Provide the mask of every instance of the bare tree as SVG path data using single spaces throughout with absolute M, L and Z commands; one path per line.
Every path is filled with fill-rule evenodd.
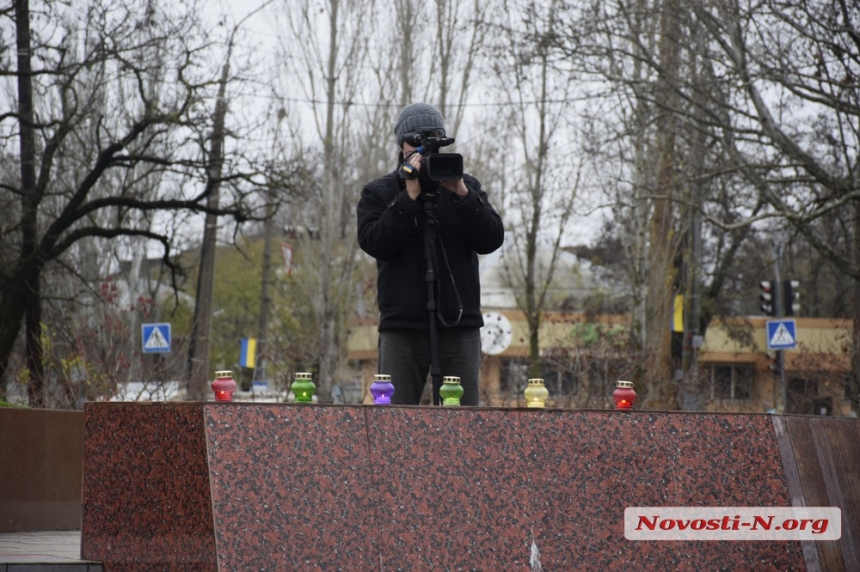
M 723 102 L 721 115 L 712 113 L 709 118 L 722 138 L 718 139 L 769 208 L 757 217 L 749 217 L 726 227 L 731 228 L 764 217 L 777 217 L 792 227 L 822 255 L 855 280 L 853 378 L 847 392 L 855 410 L 860 409 L 860 286 L 860 267 L 857 247 L 858 221 L 856 214 L 860 191 L 857 150 L 860 145 L 860 92 L 857 81 L 860 70 L 860 14 L 855 6 L 841 0 L 786 3 L 773 0 L 743 10 L 740 3 L 731 1 L 714 4 L 695 3 L 694 12 L 708 33 L 723 82 L 737 85 L 730 100 Z M 838 209 L 843 222 L 839 227 L 845 238 L 834 240 L 832 233 L 822 234 L 828 226 L 815 223 Z
M 857 91 L 858 53 L 856 8 L 839 0 L 790 3 L 769 1 L 752 5 L 738 1 L 694 2 L 681 12 L 676 4 L 664 2 L 649 7 L 645 2 L 620 1 L 595 4 L 578 12 L 592 33 L 585 48 L 573 33 L 558 35 L 559 45 L 587 71 L 610 81 L 609 95 L 626 93 L 652 110 L 643 117 L 660 128 L 652 134 L 653 148 L 661 152 L 651 161 L 658 166 L 649 200 L 656 207 L 701 214 L 701 226 L 688 214 L 682 217 L 654 212 L 650 220 L 672 221 L 671 230 L 686 243 L 703 240 L 703 248 L 674 252 L 674 268 L 708 268 L 705 274 L 690 272 L 669 283 L 666 278 L 676 270 L 663 264 L 650 270 L 654 279 L 648 288 L 650 295 L 683 289 L 693 298 L 691 280 L 710 280 L 701 288 L 700 323 L 706 325 L 722 297 L 737 297 L 734 291 L 726 292 L 744 242 L 755 236 L 754 228 L 778 238 L 795 232 L 849 276 L 857 277 L 856 256 L 850 245 L 855 243 L 856 229 L 847 211 L 833 215 L 843 205 L 853 205 L 857 196 Z M 642 35 L 640 22 L 648 21 L 649 14 L 661 14 L 661 27 Z M 634 130 L 615 130 L 620 142 L 640 135 L 641 122 Z M 821 224 L 822 217 L 841 217 L 836 237 L 830 224 Z M 659 202 L 668 196 L 677 207 Z M 659 237 L 651 234 L 651 250 Z M 615 124 L 637 126 L 628 121 Z
M 530 3 L 506 3 L 503 11 L 509 18 L 498 26 L 493 81 L 508 98 L 507 131 L 516 135 L 516 147 L 520 161 L 512 161 L 510 150 L 498 158 L 508 165 L 496 164 L 500 170 L 510 169 L 512 184 L 507 205 L 508 221 L 514 228 L 512 244 L 506 247 L 508 276 L 517 289 L 517 304 L 525 313 L 529 331 L 529 374 L 535 378 L 541 376 L 541 365 L 539 332 L 562 241 L 579 189 L 579 172 L 571 152 L 574 140 L 569 125 L 566 133 L 566 104 L 575 92 L 574 75 L 558 60 L 551 37 L 557 33 L 559 2 L 552 1 L 546 6 Z M 552 144 L 557 144 L 558 151 L 551 152 Z
M 676 250 L 678 246 L 673 199 L 678 196 L 677 177 L 679 161 L 676 143 L 678 136 L 678 119 L 672 112 L 677 106 L 677 92 L 675 88 L 680 70 L 680 44 L 681 22 L 680 6 L 677 0 L 664 0 L 660 6 L 660 33 L 658 45 L 659 72 L 655 95 L 662 104 L 656 118 L 656 143 L 655 148 L 657 164 L 656 191 L 649 226 L 649 242 L 650 246 L 648 291 L 646 299 L 647 318 L 645 351 L 649 357 L 648 372 L 649 398 L 672 407 L 677 405 L 671 351 L 671 323 L 674 295 L 677 290 L 677 269 L 675 265 Z
M 228 107 L 226 91 L 230 76 L 230 66 L 237 34 L 242 24 L 273 1 L 271 0 L 248 14 L 232 28 L 227 44 L 227 49 L 218 84 L 218 91 L 213 116 L 213 129 L 210 141 L 207 175 L 207 206 L 210 211 L 206 213 L 195 300 L 195 310 L 189 347 L 189 374 L 188 397 L 194 400 L 203 400 L 207 392 L 209 365 L 211 324 L 215 266 L 215 248 L 218 223 L 218 209 L 220 205 L 220 185 L 224 164 L 224 147 L 226 135 L 226 118 Z M 266 200 L 265 217 L 271 217 L 274 208 L 270 201 Z
M 252 179 L 252 170 L 238 156 L 221 179 L 230 188 L 230 197 L 217 210 L 207 207 L 208 190 L 198 182 L 205 179 L 205 146 L 208 118 L 201 108 L 216 82 L 207 68 L 209 42 L 197 18 L 200 6 L 193 1 L 177 12 L 153 3 L 134 13 L 122 2 L 76 4 L 40 3 L 40 29 L 27 40 L 29 2 L 16 3 L 19 53 L 30 57 L 30 69 L 21 61 L 16 71 L 3 70 L 7 82 L 29 78 L 33 86 L 33 117 L 20 113 L 20 102 L 7 101 L 0 125 L 0 137 L 7 143 L 19 138 L 18 126 L 22 121 L 33 127 L 34 181 L 5 174 L 1 187 L 6 195 L 18 197 L 17 224 L 4 229 L 1 239 L 11 264 L 3 266 L 0 312 L 5 318 L 0 328 L 0 373 L 5 374 L 22 321 L 26 313 L 30 346 L 31 403 L 38 404 L 41 390 L 37 361 L 40 324 L 24 309 L 40 300 L 37 287 L 46 266 L 87 238 L 113 239 L 120 236 L 138 236 L 160 244 L 165 263 L 171 265 L 171 238 L 165 229 L 154 224 L 160 213 L 174 211 L 211 212 L 232 216 L 238 223 L 254 215 L 244 201 L 248 190 L 236 182 Z M 148 188 L 149 177 L 164 177 L 158 189 Z M 154 92 L 150 86 L 167 74 L 170 80 Z M 111 174 L 125 171 L 134 177 L 110 178 Z
M 281 49 L 288 83 L 283 96 L 290 100 L 298 82 L 303 107 L 310 110 L 309 116 L 321 154 L 321 164 L 317 170 L 319 181 L 308 213 L 317 232 L 318 240 L 307 243 L 305 247 L 314 250 L 318 263 L 303 279 L 315 281 L 318 293 L 314 301 L 319 330 L 319 359 L 318 394 L 321 401 L 330 401 L 334 378 L 342 361 L 342 351 L 347 329 L 345 324 L 354 291 L 353 278 L 357 247 L 351 212 L 343 204 L 354 204 L 359 186 L 351 167 L 359 156 L 361 138 L 353 124 L 355 101 L 366 60 L 372 26 L 366 25 L 374 15 L 372 2 L 344 2 L 340 0 L 327 0 L 320 11 L 315 3 L 307 2 L 297 7 L 291 2 L 287 8 L 287 29 L 291 32 L 284 35 Z M 307 41 L 307 30 L 317 30 L 321 43 Z

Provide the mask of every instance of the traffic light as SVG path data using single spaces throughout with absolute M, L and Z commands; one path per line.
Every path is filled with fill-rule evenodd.
M 761 281 L 759 284 L 761 292 L 760 295 L 760 308 L 766 315 L 773 316 L 777 315 L 777 288 L 775 283 L 770 281 Z
M 782 283 L 783 294 L 784 314 L 786 316 L 793 316 L 800 312 L 799 291 L 800 282 L 796 280 L 784 280 Z

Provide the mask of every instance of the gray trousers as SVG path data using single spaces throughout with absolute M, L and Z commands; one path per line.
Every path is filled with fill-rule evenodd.
M 378 373 L 390 375 L 395 389 L 391 404 L 410 405 L 418 405 L 428 377 L 431 364 L 429 330 L 398 329 L 379 332 L 379 360 Z M 479 404 L 479 377 L 481 353 L 480 328 L 475 328 L 437 329 L 437 356 L 442 376 L 458 376 L 464 389 L 460 405 L 471 405 L 475 406 Z

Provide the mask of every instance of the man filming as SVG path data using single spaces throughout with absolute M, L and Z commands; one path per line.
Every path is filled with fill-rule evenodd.
M 487 254 L 501 246 L 504 238 L 503 224 L 477 179 L 462 172 L 462 156 L 436 153 L 439 147 L 453 143 L 446 136 L 442 114 L 427 103 L 412 103 L 402 110 L 394 128 L 399 150 L 398 169 L 363 187 L 358 207 L 358 238 L 361 248 L 377 260 L 377 299 L 379 310 L 379 373 L 390 374 L 395 388 L 392 404 L 419 405 L 428 374 L 459 377 L 464 390 L 461 405 L 478 405 L 482 318 L 477 254 Z M 440 371 L 431 372 L 434 361 Z

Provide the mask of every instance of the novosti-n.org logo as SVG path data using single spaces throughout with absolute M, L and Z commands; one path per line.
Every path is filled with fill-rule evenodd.
M 742 540 L 839 540 L 841 536 L 841 510 L 837 507 L 627 507 L 624 514 L 625 538 L 629 540 Z

